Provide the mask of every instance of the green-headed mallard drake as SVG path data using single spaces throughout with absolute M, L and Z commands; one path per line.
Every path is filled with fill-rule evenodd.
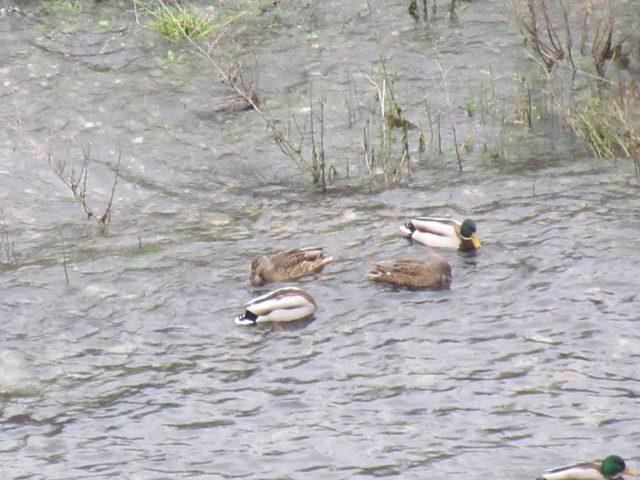
M 441 261 L 428 263 L 418 260 L 390 260 L 386 261 L 377 262 L 367 276 L 374 281 L 387 283 L 397 286 L 404 286 L 412 289 L 431 288 L 441 288 L 449 285 L 452 278 L 451 268 L 448 263 Z
M 304 248 L 283 251 L 257 258 L 252 261 L 250 279 L 251 283 L 257 285 L 262 285 L 270 281 L 286 281 L 294 279 L 321 271 L 327 263 L 334 259 L 324 255 L 323 248 Z
M 636 470 L 627 466 L 622 458 L 616 455 L 611 455 L 600 461 L 578 463 L 545 471 L 538 478 L 538 480 L 605 480 L 622 479 L 622 473 L 634 476 L 638 475 Z
M 245 312 L 234 320 L 237 325 L 253 325 L 257 323 L 276 322 L 286 322 L 304 319 L 312 315 L 316 308 L 316 304 L 312 296 L 300 288 L 294 287 L 285 287 L 256 298 L 245 304 Z
M 403 236 L 432 247 L 453 248 L 463 251 L 472 251 L 478 249 L 481 245 L 476 232 L 476 225 L 473 220 L 467 219 L 462 222 L 446 218 L 419 218 L 411 220 L 403 226 L 400 227 Z

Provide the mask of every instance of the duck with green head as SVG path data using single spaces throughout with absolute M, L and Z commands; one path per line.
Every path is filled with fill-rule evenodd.
M 475 221 L 471 219 L 467 219 L 462 222 L 447 218 L 426 218 L 420 218 L 412 219 L 400 228 L 402 235 L 410 239 L 431 247 L 457 249 L 461 251 L 474 251 L 482 246 L 476 232 L 476 225 Z
M 626 465 L 624 460 L 620 457 L 616 455 L 611 455 L 600 461 L 588 462 L 584 462 L 548 470 L 538 477 L 536 480 L 622 480 L 622 473 L 632 476 L 637 476 L 638 474 L 636 470 Z

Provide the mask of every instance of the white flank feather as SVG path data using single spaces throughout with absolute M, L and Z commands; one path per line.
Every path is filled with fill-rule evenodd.
M 417 230 L 433 232 L 434 234 L 439 235 L 456 238 L 458 236 L 454 225 L 461 226 L 461 222 L 455 220 L 443 218 L 417 218 L 410 221 Z
M 577 466 L 569 465 L 570 466 L 556 468 L 544 472 L 539 478 L 547 480 L 607 480 L 598 469 L 581 466 Z
M 256 323 L 275 322 L 285 322 L 299 320 L 310 316 L 315 310 L 315 305 L 308 303 L 307 304 L 299 307 L 286 309 L 277 309 L 267 313 L 268 314 L 258 316 Z
M 460 242 L 457 237 L 448 237 L 416 230 L 413 233 L 411 238 L 416 241 L 432 247 L 448 248 L 452 248 L 456 249 L 459 248 Z
M 307 305 L 309 302 L 305 297 L 298 295 L 287 295 L 282 297 L 267 299 L 260 302 L 254 303 L 247 305 L 247 309 L 257 315 L 267 315 L 271 312 L 278 310 L 296 308 Z

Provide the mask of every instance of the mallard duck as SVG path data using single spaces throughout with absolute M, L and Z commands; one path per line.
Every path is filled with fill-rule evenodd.
M 418 260 L 390 260 L 376 263 L 372 269 L 367 275 L 371 279 L 378 282 L 383 282 L 391 284 L 395 286 L 402 286 L 414 289 L 446 287 L 451 281 L 452 277 L 450 264 L 442 261 L 428 263 Z
M 611 455 L 601 461 L 589 462 L 584 462 L 548 470 L 539 476 L 537 480 L 603 480 L 622 479 L 622 473 L 634 476 L 638 475 L 636 470 L 627 466 L 622 458 L 616 455 Z
M 323 248 L 304 248 L 283 251 L 257 258 L 252 261 L 250 279 L 251 283 L 257 285 L 262 285 L 270 281 L 285 281 L 290 280 L 321 271 L 327 263 L 334 258 L 324 256 Z
M 304 319 L 313 314 L 316 308 L 316 303 L 311 295 L 299 288 L 293 287 L 285 287 L 256 298 L 245 304 L 245 312 L 234 320 L 237 325 L 253 325 L 257 323 L 274 322 L 286 322 Z
M 411 220 L 403 226 L 399 227 L 404 237 L 406 237 L 432 247 L 454 248 L 463 251 L 471 251 L 479 248 L 481 244 L 476 233 L 476 225 L 473 220 L 467 219 L 462 222 L 446 218 L 418 218 Z

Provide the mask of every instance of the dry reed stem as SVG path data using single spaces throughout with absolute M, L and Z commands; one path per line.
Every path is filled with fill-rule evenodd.
M 4 214 L 3 210 L 0 208 L 0 245 L 2 248 L 2 259 L 0 259 L 0 263 L 11 264 L 15 263 L 15 242 L 11 238 Z
M 90 160 L 91 158 L 89 148 L 82 146 L 82 153 L 83 157 L 79 172 L 76 172 L 75 164 L 68 168 L 68 159 L 58 162 L 53 161 L 51 155 L 48 156 L 48 162 L 54 172 L 60 179 L 71 191 L 75 199 L 82 207 L 88 218 L 96 221 L 103 231 L 107 231 L 111 217 L 111 211 L 116 188 L 118 183 L 121 158 L 121 152 L 119 147 L 117 150 L 117 157 L 115 169 L 115 175 L 111 190 L 109 199 L 103 213 L 98 215 L 88 204 L 87 183 Z

